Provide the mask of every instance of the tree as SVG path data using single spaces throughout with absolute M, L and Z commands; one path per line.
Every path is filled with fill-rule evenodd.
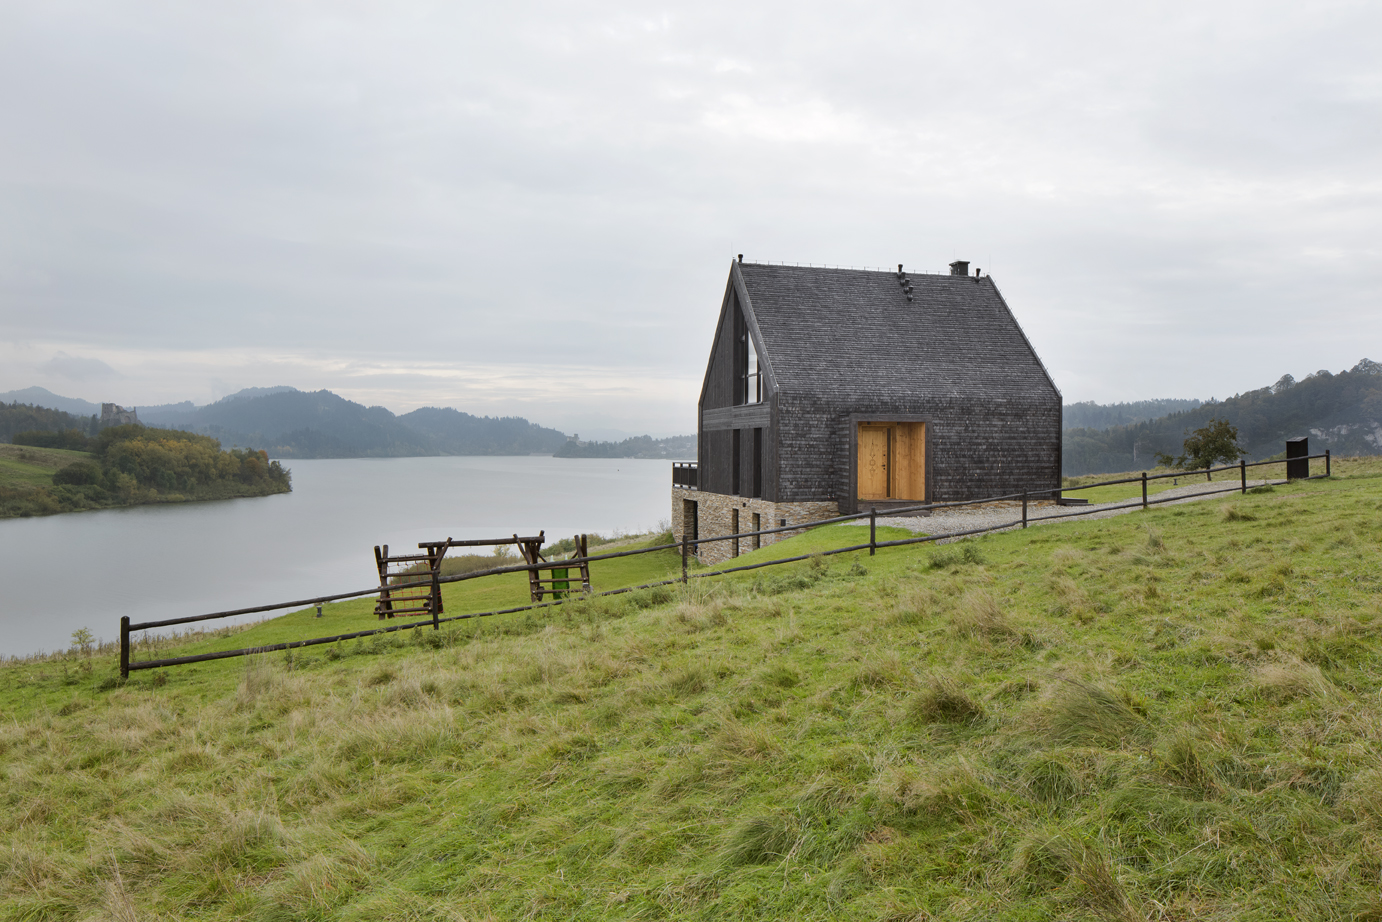
M 98 484 L 102 477 L 102 471 L 98 464 L 87 461 L 76 461 L 61 468 L 52 475 L 51 480 L 56 485 L 91 485 Z
M 1197 470 L 1211 467 L 1217 463 L 1231 463 L 1243 457 L 1247 453 L 1238 445 L 1238 429 L 1226 420 L 1212 418 L 1205 426 L 1191 432 L 1184 441 L 1182 454 L 1176 458 L 1160 453 L 1156 454 L 1158 464 L 1183 470 Z

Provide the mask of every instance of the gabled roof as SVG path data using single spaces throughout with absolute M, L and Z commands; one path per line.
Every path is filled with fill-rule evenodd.
M 907 273 L 914 298 L 910 302 L 895 272 L 733 263 L 730 277 L 760 342 L 777 386 L 790 393 L 823 393 L 845 398 L 936 396 L 982 393 L 992 398 L 1030 398 L 1033 393 L 1059 393 L 991 279 L 962 276 Z

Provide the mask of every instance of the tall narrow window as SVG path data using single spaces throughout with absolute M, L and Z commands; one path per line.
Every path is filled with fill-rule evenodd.
M 758 356 L 750 334 L 745 330 L 746 350 L 745 380 L 744 382 L 745 404 L 751 404 L 762 402 L 762 385 L 761 370 Z
M 763 401 L 765 395 L 761 371 L 761 362 L 748 327 L 747 320 L 741 310 L 735 314 L 734 369 L 735 376 L 734 393 L 734 405 L 756 404 Z

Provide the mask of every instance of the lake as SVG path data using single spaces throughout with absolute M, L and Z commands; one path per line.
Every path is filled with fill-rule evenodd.
M 103 640 L 116 640 L 121 615 L 138 622 L 235 609 L 377 586 L 373 545 L 389 544 L 393 553 L 426 540 L 489 538 L 545 532 L 550 542 L 579 533 L 644 532 L 669 518 L 670 464 L 662 460 L 572 459 L 526 456 L 303 460 L 285 462 L 294 475 L 292 494 L 214 502 L 125 508 L 0 521 L 0 656 L 20 656 L 68 648 L 72 632 L 84 627 Z

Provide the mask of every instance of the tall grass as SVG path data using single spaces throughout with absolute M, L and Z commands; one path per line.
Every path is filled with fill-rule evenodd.
M 558 610 L 453 626 L 428 641 L 390 636 L 319 650 L 190 666 L 107 685 L 114 658 L 98 650 L 87 674 L 80 655 L 4 666 L 0 686 L 0 919 L 1043 919 L 1379 918 L 1382 864 L 1382 567 L 1379 471 L 1301 484 L 1234 500 L 1246 517 L 1229 520 L 1214 502 L 992 536 L 976 558 L 933 567 L 930 550 L 882 551 L 861 572 L 844 559 L 691 587 L 586 600 Z M 806 553 L 827 543 L 830 531 L 794 539 Z

